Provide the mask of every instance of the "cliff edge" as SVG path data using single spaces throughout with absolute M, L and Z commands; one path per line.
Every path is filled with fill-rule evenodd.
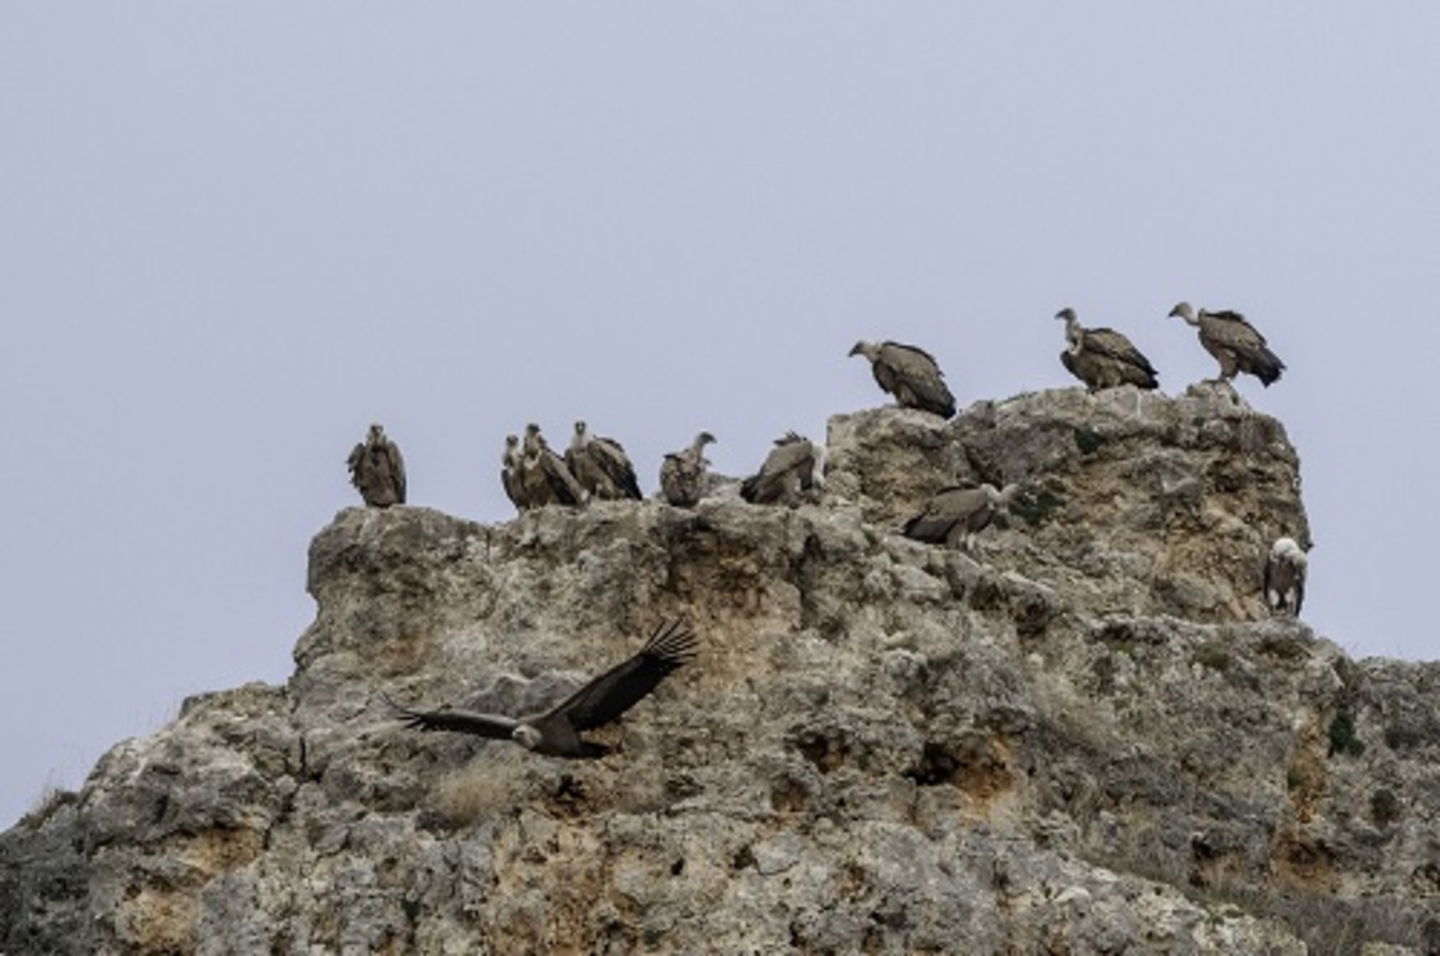
M 166 729 L 115 745 L 76 794 L 60 794 L 0 837 L 0 953 L 999 953 L 1440 953 L 1440 664 L 1350 659 L 1299 621 L 1270 617 L 1258 595 L 1265 550 L 1282 533 L 1308 542 L 1296 455 L 1279 423 L 1246 407 L 1227 386 L 1201 385 L 1174 399 L 1124 388 L 1093 396 L 1074 388 L 974 404 L 951 422 L 894 407 L 832 418 L 826 490 L 818 505 L 751 507 L 723 490 L 688 512 L 654 502 L 543 509 L 491 527 L 422 508 L 346 509 L 312 541 L 308 585 L 318 613 L 295 647 L 296 672 L 284 687 L 255 684 L 190 699 Z M 380 698 L 516 713 L 540 708 L 635 649 L 657 621 L 684 616 L 701 638 L 700 656 L 599 736 L 621 753 L 593 763 L 537 757 L 509 743 L 406 730 Z M 970 555 L 906 540 L 895 530 L 929 493 L 957 480 L 1022 481 L 1024 492 Z

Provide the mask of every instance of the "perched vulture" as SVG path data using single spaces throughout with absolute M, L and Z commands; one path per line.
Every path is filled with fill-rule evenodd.
M 352 483 L 359 491 L 366 506 L 382 508 L 406 502 L 406 482 L 404 462 L 397 445 L 386 436 L 381 424 L 371 424 L 366 441 L 355 445 L 347 460 Z
M 502 484 L 507 495 L 518 510 L 525 511 L 526 503 L 522 479 L 523 455 L 520 449 L 518 436 L 511 434 L 506 436 L 504 453 L 502 459 L 502 470 L 501 474 Z
M 882 389 L 895 396 L 900 406 L 921 409 L 948 419 L 954 415 L 956 410 L 955 399 L 945 384 L 942 373 L 933 357 L 920 348 L 889 341 L 878 343 L 859 341 L 855 345 L 848 355 L 863 355 L 871 362 L 873 375 Z
M 585 503 L 589 496 L 570 472 L 563 459 L 549 448 L 536 424 L 530 423 L 526 425 L 520 476 L 522 496 L 528 509 L 554 503 L 565 505 L 580 505 Z
M 1308 560 L 1306 555 L 1293 538 L 1281 537 L 1274 542 L 1267 559 L 1264 576 L 1264 590 L 1266 602 L 1272 611 L 1293 616 L 1299 616 L 1303 599 Z
M 1157 373 L 1149 361 L 1123 334 L 1108 328 L 1087 329 L 1081 326 L 1073 309 L 1066 307 L 1054 317 L 1066 320 L 1066 336 L 1069 347 L 1059 355 L 1063 365 L 1092 392 L 1125 384 L 1131 384 L 1143 389 L 1155 389 L 1158 385 Z
M 714 436 L 706 430 L 698 434 L 690 447 L 679 452 L 667 453 L 662 462 L 659 475 L 660 486 L 665 499 L 669 504 L 679 507 L 692 507 L 700 500 L 705 489 L 706 470 L 710 463 L 703 455 L 703 449 L 706 444 L 715 442 Z
M 990 524 L 994 516 L 999 510 L 1008 506 L 1020 486 L 1012 483 L 999 490 L 987 483 L 977 487 L 954 486 L 943 489 L 929 499 L 920 514 L 909 520 L 902 529 L 905 536 L 917 540 L 934 543 L 943 543 L 950 547 L 962 545 L 966 551 L 971 550 L 974 536 Z
M 1210 312 L 1203 309 L 1196 313 L 1188 302 L 1180 302 L 1170 311 L 1169 316 L 1179 316 L 1187 323 L 1198 328 L 1198 337 L 1203 346 L 1220 363 L 1222 380 L 1230 381 L 1241 371 L 1257 376 L 1266 388 L 1280 378 L 1285 365 L 1267 346 L 1265 338 L 1237 312 L 1227 311 Z
M 611 752 L 610 747 L 582 739 L 580 733 L 613 722 L 656 688 L 662 679 L 695 657 L 695 640 L 690 630 L 678 621 L 659 626 L 639 652 L 594 679 L 547 712 L 517 718 L 445 708 L 433 711 L 416 711 L 390 702 L 411 728 L 454 731 L 495 739 L 509 739 L 541 755 L 572 758 L 599 758 Z
M 776 441 L 759 472 L 743 481 L 740 492 L 745 501 L 757 504 L 769 504 L 781 501 L 793 508 L 800 503 L 802 491 L 823 487 L 824 449 L 792 431 Z
M 642 497 L 633 467 L 622 446 L 612 439 L 591 435 L 585 422 L 581 420 L 575 423 L 573 436 L 565 457 L 565 464 L 583 488 L 596 498 L 610 500 L 626 498 L 638 500 Z

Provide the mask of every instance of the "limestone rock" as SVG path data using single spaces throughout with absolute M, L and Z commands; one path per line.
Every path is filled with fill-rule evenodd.
M 0 953 L 822 953 L 1173 953 L 1436 952 L 1440 941 L 1440 665 L 1350 659 L 1299 621 L 1268 618 L 1257 594 L 1265 547 L 1280 532 L 1308 541 L 1295 454 L 1278 423 L 1245 407 L 1227 387 L 1199 386 L 1177 399 L 1132 390 L 1046 392 L 970 407 L 949 423 L 895 408 L 838 417 L 830 422 L 828 486 L 819 506 L 753 507 L 725 494 L 683 511 L 655 502 L 598 502 L 583 510 L 543 508 L 491 527 L 420 508 L 345 509 L 311 544 L 309 585 L 318 613 L 295 647 L 296 672 L 283 688 L 256 684 L 189 700 L 177 721 L 150 737 L 118 743 L 83 784 L 0 835 Z M 702 638 L 701 656 L 600 736 L 622 752 L 599 762 L 562 762 L 508 744 L 404 729 L 380 698 L 511 711 L 539 708 L 636 648 L 657 621 L 684 615 Z M 1026 497 L 970 556 L 905 540 L 895 529 L 926 494 L 955 480 L 1024 481 Z

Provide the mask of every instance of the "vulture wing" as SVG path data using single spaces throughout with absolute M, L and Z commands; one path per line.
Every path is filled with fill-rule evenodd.
M 908 521 L 902 530 L 906 536 L 916 540 L 931 542 L 943 541 L 958 522 L 970 522 L 973 516 L 987 507 L 988 499 L 983 488 L 953 486 L 941 490 L 927 501 L 921 513 Z
M 539 465 L 543 475 L 556 501 L 566 505 L 578 505 L 583 503 L 585 495 L 584 489 L 578 483 L 562 458 L 551 450 L 545 449 L 541 454 Z
M 501 715 L 487 714 L 446 708 L 434 711 L 419 711 L 404 707 L 385 697 L 386 701 L 405 722 L 406 726 L 427 731 L 434 730 L 456 731 L 493 739 L 511 739 L 512 731 L 520 724 L 517 720 Z
M 597 463 L 611 481 L 629 497 L 638 501 L 642 497 L 632 464 L 619 443 L 609 438 L 597 437 L 591 441 L 591 449 Z
M 397 499 L 397 503 L 402 504 L 406 503 L 406 478 L 404 462 L 398 446 L 392 441 L 387 441 L 383 447 Z
M 658 627 L 644 647 L 635 655 L 594 679 L 552 710 L 546 717 L 564 716 L 575 730 L 581 731 L 601 726 L 617 718 L 651 692 L 663 678 L 696 656 L 694 634 L 681 622 L 673 621 Z
M 877 371 L 882 364 L 888 366 L 896 386 L 902 386 L 910 392 L 919 407 L 947 418 L 953 416 L 955 409 L 955 400 L 945 383 L 937 362 L 929 353 L 917 347 L 893 342 L 884 342 L 876 365 Z M 887 386 L 887 390 L 894 392 L 896 388 Z
M 1123 334 L 1108 328 L 1098 328 L 1085 331 L 1084 346 L 1106 356 L 1132 365 L 1153 376 L 1157 373 L 1146 357 Z

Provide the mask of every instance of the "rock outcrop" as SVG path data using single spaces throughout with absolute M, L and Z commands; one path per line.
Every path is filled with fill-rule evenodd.
M 309 584 L 318 615 L 295 647 L 296 673 L 283 688 L 258 684 L 190 699 L 170 727 L 112 748 L 77 794 L 62 794 L 0 838 L 0 953 L 25 953 L 1171 953 L 1440 952 L 1440 665 L 1351 659 L 1298 621 L 1268 617 L 1258 594 L 1265 549 L 1281 533 L 1308 542 L 1296 457 L 1280 424 L 1243 406 L 1228 387 L 1200 386 L 1175 399 L 1125 388 L 1090 396 L 1078 388 L 974 405 L 952 422 L 893 408 L 832 419 L 826 489 L 819 505 L 755 508 L 724 492 L 687 511 L 651 502 L 596 503 L 582 512 L 548 507 L 491 527 L 417 507 L 344 510 L 311 544 Z M 684 615 L 702 637 L 701 656 L 600 736 L 623 752 L 594 763 L 541 759 L 511 744 L 405 730 L 379 697 L 514 712 L 540 707 L 635 648 L 657 620 Z M 967 555 L 909 541 L 895 530 L 929 493 L 956 480 L 1023 481 L 1023 496 Z

